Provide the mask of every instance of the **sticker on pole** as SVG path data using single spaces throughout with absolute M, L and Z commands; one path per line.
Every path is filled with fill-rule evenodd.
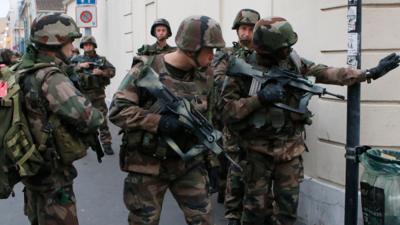
M 96 6 L 92 5 L 86 5 L 82 6 L 77 6 L 76 9 L 76 18 L 77 26 L 83 28 L 97 27 L 97 13 Z

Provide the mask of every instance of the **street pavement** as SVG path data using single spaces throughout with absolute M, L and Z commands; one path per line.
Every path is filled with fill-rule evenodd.
M 125 208 L 122 197 L 123 187 L 123 179 L 127 175 L 119 170 L 118 156 L 120 141 L 120 137 L 115 136 L 118 132 L 115 126 L 110 125 L 113 136 L 113 147 L 116 153 L 114 156 L 104 156 L 103 163 L 99 164 L 93 151 L 89 151 L 87 156 L 75 163 L 78 171 L 78 176 L 74 184 L 77 201 L 78 213 L 79 220 L 81 225 L 122 225 L 127 224 L 128 211 Z M 16 197 L 5 200 L 0 200 L 0 225 L 19 225 L 30 224 L 27 218 L 23 213 L 23 200 L 22 185 L 18 184 L 15 189 Z M 163 205 L 160 225 L 186 225 L 183 214 L 171 194 L 167 192 Z M 216 203 L 216 193 L 213 196 L 213 212 L 214 224 L 218 225 L 227 224 L 223 217 L 223 205 Z

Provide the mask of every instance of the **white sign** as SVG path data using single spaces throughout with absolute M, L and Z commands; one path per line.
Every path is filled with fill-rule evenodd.
M 96 1 L 94 0 L 76 0 L 76 4 L 79 5 L 86 5 L 84 4 L 91 5 L 89 4 L 95 5 L 96 3 Z
M 76 9 L 76 16 L 77 26 L 83 28 L 97 27 L 97 10 L 95 5 L 85 5 L 83 6 L 77 6 Z
M 357 55 L 358 53 L 358 42 L 359 38 L 358 33 L 348 33 L 348 55 Z
M 355 6 L 352 6 L 348 7 L 347 20 L 348 18 L 348 32 L 355 32 L 356 30 L 357 14 L 357 7 Z

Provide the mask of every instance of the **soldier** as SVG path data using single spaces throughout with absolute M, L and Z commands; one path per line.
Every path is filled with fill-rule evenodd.
M 149 76 L 148 72 L 150 67 L 160 74 L 160 81 L 175 95 L 191 100 L 196 109 L 205 114 L 208 110 L 207 97 L 209 90 L 207 81 L 213 78 L 200 70 L 208 67 L 213 58 L 213 48 L 221 48 L 225 46 L 220 26 L 216 21 L 206 16 L 193 16 L 185 19 L 181 24 L 175 40 L 178 47 L 177 51 L 170 53 L 147 57 L 138 57 L 135 64 L 122 82 L 113 99 L 110 110 L 110 121 L 122 128 L 124 134 L 120 154 L 120 165 L 122 170 L 128 173 L 124 186 L 124 202 L 130 212 L 128 220 L 130 225 L 155 225 L 159 223 L 161 208 L 165 192 L 169 189 L 177 201 L 183 211 L 188 224 L 197 224 L 206 225 L 211 224 L 211 207 L 208 189 L 209 184 L 206 167 L 213 168 L 208 154 L 197 154 L 187 161 L 183 161 L 173 149 L 176 149 L 168 146 L 163 137 L 171 137 L 182 146 L 193 148 L 197 142 L 193 137 L 185 131 L 185 125 L 179 120 L 177 115 L 172 113 L 159 114 L 157 108 L 161 108 L 159 101 L 145 89 L 137 86 L 137 82 Z
M 161 18 L 155 20 L 152 26 L 150 31 L 151 35 L 157 39 L 156 43 L 152 45 L 141 45 L 143 46 L 138 49 L 137 55 L 154 55 L 163 53 L 167 53 L 175 51 L 177 49 L 174 47 L 172 47 L 167 44 L 167 40 L 172 34 L 169 22 L 165 19 Z
M 115 68 L 106 58 L 97 54 L 95 50 L 97 48 L 97 44 L 95 38 L 89 35 L 82 38 L 80 46 L 84 51 L 84 56 L 80 55 L 72 58 L 71 61 L 75 66 L 75 70 L 79 75 L 79 82 L 82 93 L 91 101 L 92 105 L 103 113 L 104 117 L 106 117 L 108 112 L 108 108 L 105 101 L 105 87 L 110 84 L 110 79 L 115 76 Z M 114 153 L 112 147 L 112 139 L 106 119 L 104 122 L 100 129 L 100 138 L 104 152 L 108 155 L 113 155 Z
M 213 63 L 214 65 L 214 74 L 217 91 L 216 92 L 220 94 L 229 78 L 225 76 L 226 67 L 229 62 L 228 61 L 230 55 L 234 55 L 247 61 L 248 62 L 254 63 L 255 59 L 250 58 L 253 52 L 252 45 L 253 29 L 256 22 L 261 18 L 257 11 L 250 9 L 241 9 L 237 14 L 233 23 L 232 30 L 236 30 L 239 42 L 233 42 L 233 47 L 225 48 L 217 52 Z M 242 201 L 244 193 L 244 185 L 242 181 L 242 176 L 238 170 L 228 170 L 229 166 L 227 162 L 221 161 L 221 167 L 220 188 L 218 198 L 218 202 L 223 202 L 225 198 L 225 217 L 229 220 L 228 224 L 231 225 L 240 224 L 240 220 L 242 213 Z M 241 155 L 236 142 L 236 138 L 232 136 L 230 131 L 225 128 L 223 128 L 222 121 L 216 121 L 219 125 L 220 129 L 224 129 L 224 149 L 228 151 L 232 158 L 239 162 L 244 160 L 243 155 Z M 220 113 L 222 110 L 221 105 L 217 105 L 216 108 Z M 268 210 L 272 212 L 272 205 Z
M 17 62 L 18 61 L 18 57 L 17 57 L 16 53 L 15 53 L 9 49 L 5 49 L 7 48 L 3 49 L 0 49 L 0 66 L 3 65 L 3 67 L 6 66 L 11 66 Z
M 244 168 L 245 191 L 242 220 L 242 224 L 264 224 L 265 207 L 271 203 L 266 202 L 266 195 L 272 183 L 275 202 L 277 207 L 276 218 L 276 224 L 290 225 L 295 223 L 299 192 L 299 184 L 303 178 L 303 167 L 301 154 L 306 150 L 303 137 L 304 125 L 310 123 L 311 112 L 301 115 L 272 106 L 277 102 L 288 104 L 293 107 L 297 107 L 302 98 L 297 91 L 292 88 L 270 83 L 263 86 L 256 80 L 245 77 L 230 77 L 222 96 L 224 123 L 238 140 L 240 149 L 246 156 L 246 164 Z M 273 67 L 277 67 L 294 72 L 303 76 L 316 76 L 316 82 L 340 85 L 349 85 L 371 79 L 377 79 L 399 65 L 399 56 L 392 54 L 382 59 L 377 67 L 367 70 L 359 70 L 347 68 L 336 68 L 314 63 L 300 57 L 292 50 L 292 46 L 297 42 L 297 35 L 293 30 L 290 24 L 285 19 L 278 17 L 263 18 L 255 24 L 253 38 L 253 45 L 256 52 L 256 60 L 259 67 L 266 71 Z
M 18 66 L 18 70 L 37 69 L 25 74 L 20 81 L 23 94 L 23 106 L 35 143 L 40 143 L 39 150 L 44 160 L 37 175 L 23 178 L 25 199 L 25 206 L 24 210 L 32 225 L 47 225 L 51 224 L 64 225 L 77 225 L 78 223 L 73 186 L 73 179 L 77 176 L 77 172 L 72 163 L 77 158 L 75 154 L 85 154 L 87 148 L 81 144 L 81 137 L 98 129 L 103 122 L 104 118 L 100 112 L 92 107 L 90 103 L 72 84 L 62 69 L 67 61 L 72 54 L 73 40 L 80 37 L 79 29 L 71 17 L 58 13 L 40 15 L 32 22 L 30 40 L 32 44 L 28 45 L 26 53 Z

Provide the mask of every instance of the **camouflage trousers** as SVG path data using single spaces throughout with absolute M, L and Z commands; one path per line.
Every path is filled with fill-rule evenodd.
M 225 208 L 225 218 L 230 219 L 236 219 L 240 220 L 242 215 L 243 209 L 244 186 L 242 172 L 241 172 L 231 165 L 230 165 L 227 176 L 226 183 L 225 200 L 224 204 Z M 233 159 L 243 165 L 243 161 L 237 158 L 240 157 L 239 156 L 233 157 Z
M 130 225 L 155 225 L 159 224 L 162 205 L 165 194 L 168 188 L 178 203 L 184 214 L 187 224 L 192 225 L 211 225 L 211 205 L 208 191 L 209 185 L 207 171 L 204 166 L 196 166 L 180 176 L 176 176 L 176 171 L 167 172 L 158 176 L 147 175 L 136 173 L 129 173 L 125 180 L 124 189 L 124 201 L 126 206 L 130 212 L 128 219 Z
M 218 197 L 218 201 L 220 201 L 220 197 L 222 201 L 224 201 L 226 190 L 227 178 L 230 165 L 230 162 L 225 158 L 220 157 L 219 160 L 220 165 L 219 178 L 219 184 Z
M 75 202 L 76 202 L 73 190 L 72 185 L 69 185 L 57 190 L 47 191 L 34 191 L 29 188 L 25 188 L 24 193 L 25 202 L 24 211 L 30 221 L 32 225 L 78 225 L 77 211 Z
M 268 208 L 274 204 L 276 208 L 276 212 L 271 212 L 274 216 L 278 225 L 292 225 L 296 222 L 299 192 L 299 185 L 303 178 L 303 166 L 301 156 L 296 157 L 289 161 L 277 162 L 270 156 L 250 151 L 247 155 L 247 162 L 244 170 L 245 192 L 243 202 L 243 213 L 242 218 L 243 224 L 266 224 L 271 218 L 266 219 Z M 269 193 L 272 189 L 273 195 L 274 203 L 269 202 Z
M 245 185 L 243 181 L 243 174 L 232 166 L 230 166 L 227 177 L 226 183 L 225 202 L 224 201 L 225 209 L 225 219 L 234 219 L 241 220 L 243 212 L 243 202 Z M 271 185 L 266 195 L 265 202 L 265 220 L 264 224 L 268 225 L 270 224 L 274 224 L 274 199 L 273 194 L 272 185 Z M 244 159 L 240 164 L 246 164 Z
M 92 105 L 102 113 L 105 119 L 103 124 L 100 127 L 100 140 L 103 146 L 108 144 L 108 145 L 112 143 L 112 139 L 111 134 L 109 130 L 107 117 L 108 113 L 108 109 L 105 101 L 105 97 L 104 90 L 100 90 L 102 91 L 84 92 L 83 92 L 86 97 L 91 101 Z

